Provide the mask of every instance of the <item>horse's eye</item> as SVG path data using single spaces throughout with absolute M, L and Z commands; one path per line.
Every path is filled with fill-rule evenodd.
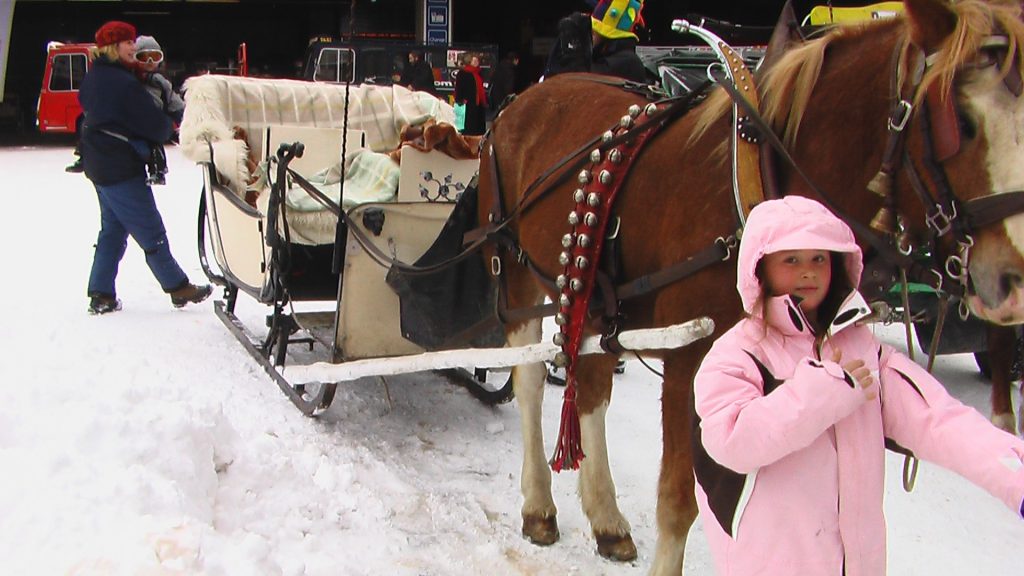
M 977 124 L 967 113 L 962 110 L 957 110 L 958 127 L 962 138 L 967 139 L 973 139 L 977 133 Z

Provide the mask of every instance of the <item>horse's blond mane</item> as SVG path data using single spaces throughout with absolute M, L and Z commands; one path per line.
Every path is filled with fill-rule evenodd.
M 963 0 L 954 3 L 951 8 L 957 16 L 957 27 L 932 58 L 917 97 L 922 98 L 926 87 L 933 82 L 940 82 L 942 93 L 947 95 L 958 70 L 975 59 L 987 38 L 996 34 L 1005 35 L 1009 42 L 1005 60 L 1000 64 L 1003 74 L 1022 74 L 1022 67 L 1011 66 L 1014 57 L 1024 64 L 1024 23 L 1021 19 L 1021 3 L 1016 0 Z M 824 36 L 788 50 L 759 81 L 758 89 L 761 97 L 761 111 L 764 118 L 781 136 L 788 148 L 794 145 L 802 119 L 819 76 L 828 46 L 839 40 L 860 36 L 877 27 L 891 25 L 883 20 L 858 25 L 838 27 Z M 731 100 L 724 91 L 719 90 L 710 96 L 698 118 L 689 142 L 694 142 L 731 109 Z M 911 33 L 905 19 L 900 18 L 903 23 L 898 42 L 905 44 Z

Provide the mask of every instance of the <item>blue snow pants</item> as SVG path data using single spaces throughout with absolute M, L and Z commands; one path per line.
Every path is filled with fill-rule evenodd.
M 151 189 L 143 175 L 117 184 L 104 186 L 95 185 L 100 206 L 101 220 L 101 229 L 98 235 L 88 287 L 88 294 L 116 295 L 115 284 L 119 264 L 125 252 L 129 234 L 144 251 L 147 264 L 165 292 L 170 292 L 187 284 L 188 278 L 171 254 L 165 228 Z

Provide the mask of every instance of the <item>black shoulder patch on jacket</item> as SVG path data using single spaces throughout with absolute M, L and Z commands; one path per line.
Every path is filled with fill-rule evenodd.
M 755 364 L 762 378 L 763 384 L 764 395 L 767 395 L 776 389 L 782 382 L 782 380 L 777 379 L 760 360 L 748 351 L 744 351 Z

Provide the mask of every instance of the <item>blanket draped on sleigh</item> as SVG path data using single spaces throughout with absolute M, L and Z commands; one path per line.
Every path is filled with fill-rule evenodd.
M 262 143 L 262 134 L 267 126 L 309 126 L 345 129 L 346 86 L 295 80 L 249 78 L 217 75 L 204 75 L 191 78 L 184 84 L 186 109 L 180 131 L 180 145 L 184 156 L 196 162 L 213 162 L 224 183 L 241 196 L 252 176 L 250 168 L 251 149 Z M 367 148 L 375 152 L 387 152 L 398 148 L 403 127 L 422 125 L 429 120 L 452 123 L 455 115 L 450 105 L 424 92 L 413 92 L 401 86 L 354 85 L 348 88 L 348 130 L 363 130 Z M 234 138 L 239 127 L 248 134 L 249 142 Z

